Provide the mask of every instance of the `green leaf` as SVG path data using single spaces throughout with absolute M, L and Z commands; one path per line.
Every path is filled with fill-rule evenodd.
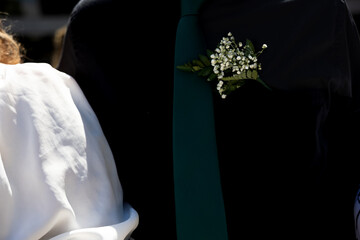
M 225 81 L 235 81 L 243 79 L 244 78 L 240 75 L 232 75 L 234 76 L 227 77 L 223 77 L 222 80 Z
M 200 76 L 205 77 L 209 76 L 212 72 L 212 68 L 209 66 L 207 67 L 206 67 L 200 70 L 198 74 Z
M 213 81 L 211 80 L 217 79 L 217 75 L 212 71 L 208 78 L 206 79 L 209 81 Z
M 237 86 L 238 84 L 238 88 L 239 87 L 243 86 L 246 82 L 245 80 L 239 80 Z
M 199 58 L 202 63 L 206 66 L 210 66 L 211 64 L 211 63 L 207 56 L 203 55 L 204 54 L 199 54 Z
M 246 73 L 247 78 L 250 79 L 252 78 L 252 71 L 251 70 L 247 70 Z
M 271 91 L 273 90 L 264 82 L 259 78 L 256 78 L 258 79 L 254 79 L 261 84 L 266 88 Z
M 241 79 L 246 79 L 247 78 L 246 73 L 246 71 L 242 71 L 244 72 L 241 72 L 240 77 L 241 75 Z
M 207 55 L 210 59 L 211 57 L 211 55 L 215 53 L 211 50 L 207 49 L 206 52 Z
M 200 60 L 196 59 L 195 59 L 192 61 L 193 65 L 199 66 L 201 68 L 205 67 L 205 66 Z
M 179 65 L 181 66 L 177 66 L 176 68 L 183 71 L 189 72 L 193 72 L 193 68 L 191 66 L 185 65 Z
M 195 71 L 196 72 L 201 70 L 202 68 L 198 66 L 192 66 L 193 71 Z
M 255 52 L 255 49 L 253 43 L 248 39 L 246 39 L 246 45 L 248 45 L 252 51 L 253 52 Z
M 253 79 L 257 79 L 259 76 L 257 70 L 253 70 L 251 74 L 251 78 Z
M 247 79 L 251 79 L 256 80 L 258 78 L 258 74 L 257 70 L 247 70 L 238 75 L 234 75 L 229 77 L 223 77 L 222 80 L 227 81 L 234 81 Z

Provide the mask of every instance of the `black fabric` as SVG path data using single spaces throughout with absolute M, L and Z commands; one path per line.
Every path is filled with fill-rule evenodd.
M 161 235 L 160 239 L 175 239 L 175 220 L 172 163 L 172 145 L 171 126 L 172 104 L 173 52 L 175 37 L 176 25 L 179 15 L 179 3 L 163 1 L 152 2 L 144 1 L 133 1 L 127 2 L 115 0 L 81 0 L 71 14 L 65 38 L 64 48 L 58 69 L 70 74 L 77 81 L 95 112 L 99 120 L 114 156 L 119 176 L 124 192 L 124 201 L 129 203 L 139 214 L 140 220 L 139 225 L 133 234 L 134 239 L 146 239 Z
M 224 100 L 214 91 L 215 119 L 222 185 L 230 240 L 249 237 L 256 239 L 355 239 L 353 208 L 360 175 L 359 169 L 359 118 L 358 114 L 359 104 L 360 43 L 356 27 L 345 3 L 339 0 L 307 0 L 235 1 L 208 1 L 202 8 L 200 15 L 201 26 L 209 49 L 214 49 L 222 37 L 231 31 L 237 41 L 252 40 L 258 50 L 265 42 L 268 46 L 259 59 L 263 67 L 260 76 L 273 90 L 269 91 L 256 82 L 249 82 Z
M 331 90 L 341 95 L 347 96 L 351 95 L 351 81 L 348 68 L 350 64 L 347 34 L 351 34 L 348 29 L 350 15 L 345 4 L 340 1 L 319 0 L 315 1 L 305 0 L 295 0 L 291 1 L 277 0 L 265 1 L 261 3 L 257 1 L 228 1 L 216 3 L 216 6 L 208 4 L 207 13 L 202 15 L 204 33 L 210 48 L 215 48 L 220 39 L 230 31 L 234 34 L 237 40 L 243 41 L 247 38 L 251 39 L 259 50 L 265 42 L 269 47 L 262 56 L 263 68 L 261 75 L 273 88 L 282 89 L 317 88 L 325 88 L 329 86 Z

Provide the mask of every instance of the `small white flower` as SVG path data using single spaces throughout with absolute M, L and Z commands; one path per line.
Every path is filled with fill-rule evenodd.
M 217 85 L 217 90 L 220 91 L 222 86 L 223 86 L 223 81 L 219 81 Z
M 257 56 L 259 56 L 268 46 L 265 44 L 262 45 L 262 50 L 258 52 L 255 52 L 252 47 L 252 44 L 247 42 L 244 44 L 241 42 L 236 42 L 234 37 L 232 33 L 228 32 L 227 36 L 223 37 L 215 50 L 213 54 L 210 55 L 210 62 L 212 67 L 213 67 L 212 71 L 216 76 L 218 80 L 218 83 L 216 87 L 222 99 L 224 99 L 228 96 L 224 93 L 228 93 L 234 90 L 234 87 L 238 89 L 241 85 L 240 83 L 232 86 L 229 82 L 222 80 L 225 76 L 233 77 L 235 76 L 234 80 L 238 78 L 240 80 L 247 77 L 248 73 L 252 71 L 261 70 L 261 65 L 258 61 Z M 210 78 L 207 79 L 211 82 Z M 200 67 L 196 66 L 197 67 L 201 69 Z

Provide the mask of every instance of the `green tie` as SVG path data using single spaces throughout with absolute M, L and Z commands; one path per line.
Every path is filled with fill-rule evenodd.
M 173 131 L 173 151 L 175 195 L 177 235 L 177 240 L 227 240 L 227 235 L 225 213 L 220 180 L 215 134 L 212 95 L 210 87 L 206 81 L 195 74 L 180 71 L 175 68 L 174 73 Z M 198 0 L 182 1 L 182 17 L 179 22 L 177 31 L 175 51 L 175 66 L 183 64 L 197 57 L 198 53 L 205 53 L 205 45 L 198 24 L 197 11 L 202 2 Z

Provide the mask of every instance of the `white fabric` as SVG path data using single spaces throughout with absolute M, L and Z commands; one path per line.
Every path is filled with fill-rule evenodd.
M 0 64 L 0 240 L 86 240 L 120 240 L 128 238 L 138 223 L 138 214 L 128 205 L 123 203 L 121 187 L 112 154 L 95 115 L 77 84 L 70 76 L 56 70 L 46 63 L 25 63 L 14 65 Z

